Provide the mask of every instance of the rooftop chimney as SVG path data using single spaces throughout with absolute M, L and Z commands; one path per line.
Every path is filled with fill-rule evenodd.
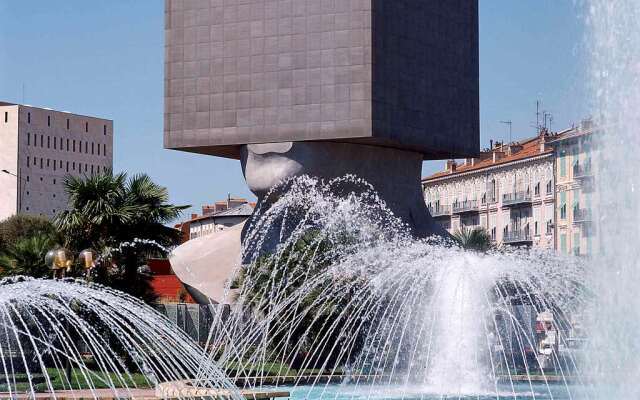
M 456 170 L 457 165 L 455 160 L 451 159 L 446 161 L 445 168 L 446 172 L 451 173 L 455 172 Z

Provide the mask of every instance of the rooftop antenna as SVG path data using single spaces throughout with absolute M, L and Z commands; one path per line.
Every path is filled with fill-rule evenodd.
M 536 100 L 536 126 L 539 134 L 540 132 L 540 110 L 541 102 L 538 98 L 538 100 Z
M 502 124 L 504 124 L 508 125 L 509 129 L 509 143 L 513 142 L 512 141 L 512 122 L 511 120 L 507 120 L 505 121 L 498 121 Z
M 550 126 L 553 119 L 551 112 L 543 111 L 543 118 L 544 128 L 546 131 L 548 127 L 550 131 Z M 547 121 L 549 121 L 549 128 L 547 125 Z

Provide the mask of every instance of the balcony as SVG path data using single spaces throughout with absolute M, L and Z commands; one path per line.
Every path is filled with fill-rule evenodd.
M 428 207 L 428 209 L 432 217 L 436 217 L 449 216 L 451 215 L 451 207 L 449 206 L 445 206 L 442 205 L 434 207 L 432 206 Z
M 503 238 L 503 243 L 513 245 L 527 245 L 533 243 L 533 238 L 529 230 L 515 230 L 506 232 Z
M 520 192 L 510 193 L 504 194 L 502 201 L 503 206 L 529 205 L 532 203 L 532 194 L 528 191 L 518 191 Z
M 573 168 L 573 175 L 574 179 L 589 179 L 593 177 L 593 173 L 592 171 L 591 164 L 589 163 L 584 165 L 578 164 L 574 165 Z
M 454 203 L 453 206 L 453 214 L 460 214 L 474 212 L 478 212 L 479 209 L 477 200 L 466 200 L 466 201 Z
M 588 223 L 592 221 L 592 215 L 591 210 L 587 209 L 578 209 L 574 208 L 573 215 L 573 222 L 579 224 L 584 223 Z

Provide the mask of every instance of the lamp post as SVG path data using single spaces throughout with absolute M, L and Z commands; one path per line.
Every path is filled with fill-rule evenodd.
M 65 274 L 70 271 L 73 264 L 74 258 L 72 253 L 66 249 L 61 247 L 49 251 L 45 256 L 45 264 L 51 269 L 54 279 L 58 277 L 64 278 Z
M 89 248 L 84 250 L 80 252 L 78 258 L 82 265 L 85 271 L 85 277 L 88 282 L 91 276 L 91 272 L 95 266 L 96 254 L 93 250 Z
M 19 174 L 15 174 L 6 169 L 2 169 L 0 172 L 10 175 L 16 178 L 17 179 L 18 187 L 18 196 L 16 200 L 17 205 L 16 203 L 17 208 L 16 213 L 20 213 L 22 208 L 22 193 L 23 189 L 22 184 L 23 178 L 20 177 Z

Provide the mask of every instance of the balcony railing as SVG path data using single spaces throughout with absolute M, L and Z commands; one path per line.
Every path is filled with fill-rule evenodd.
M 504 206 L 532 203 L 532 194 L 528 191 L 520 191 L 513 193 L 507 193 L 503 195 L 502 202 Z
M 478 210 L 478 201 L 476 200 L 466 200 L 466 201 L 455 203 L 453 205 L 453 213 L 456 214 L 464 213 L 469 212 L 477 212 Z
M 573 175 L 574 179 L 580 179 L 589 178 L 593 176 L 592 167 L 591 169 L 591 164 L 587 164 L 583 165 L 582 164 L 578 164 L 573 166 Z
M 428 207 L 430 213 L 432 217 L 448 216 L 451 215 L 451 206 L 445 205 L 441 205 L 436 207 L 432 206 Z
M 574 209 L 573 219 L 574 223 L 584 223 L 592 221 L 592 215 L 591 210 L 587 209 Z
M 503 243 L 508 244 L 520 244 L 529 243 L 533 241 L 532 235 L 529 230 L 514 230 L 506 232 L 503 238 Z

